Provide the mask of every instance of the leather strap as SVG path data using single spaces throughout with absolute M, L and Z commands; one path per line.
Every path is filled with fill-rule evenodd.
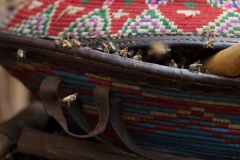
M 122 118 L 121 107 L 121 100 L 117 98 L 110 98 L 110 121 L 115 131 L 118 135 L 127 148 L 132 151 L 138 154 L 147 158 L 159 160 L 198 160 L 195 158 L 189 158 L 171 155 L 169 154 L 165 154 L 155 151 L 144 149 L 135 144 L 131 137 L 128 133 L 126 127 Z
M 96 86 L 93 92 L 93 95 L 96 105 L 99 109 L 99 121 L 95 128 L 87 134 L 85 135 L 77 135 L 69 131 L 66 120 L 65 119 L 62 112 L 61 107 L 60 99 L 57 97 L 57 93 L 58 87 L 62 79 L 56 76 L 49 76 L 43 80 L 41 85 L 40 88 L 40 94 L 43 106 L 47 113 L 53 117 L 69 135 L 79 138 L 87 138 L 95 136 L 104 132 L 108 122 L 109 114 L 108 94 L 110 89 L 110 87 L 104 86 L 99 86 L 101 85 Z M 83 111 L 78 101 L 74 101 L 68 109 L 69 112 L 73 118 L 80 126 L 84 126 L 84 129 L 88 131 L 91 129 L 91 124 L 83 113 Z
M 69 131 L 66 121 L 63 115 L 57 94 L 58 87 L 61 81 L 61 78 L 54 76 L 50 76 L 45 78 L 42 83 L 40 89 L 40 94 L 42 101 L 43 106 L 47 112 L 49 114 L 58 121 L 58 122 L 67 133 L 72 136 L 79 138 L 85 138 L 92 137 L 104 132 L 109 118 L 113 128 L 127 148 L 132 151 L 147 158 L 155 159 L 160 160 L 176 160 L 174 159 L 183 160 L 187 159 L 182 157 L 165 154 L 159 152 L 147 150 L 142 148 L 135 144 L 135 143 L 127 132 L 126 127 L 122 118 L 121 107 L 121 100 L 118 98 L 112 98 L 108 99 L 108 95 L 110 87 L 102 86 L 96 86 L 93 92 L 93 96 L 96 104 L 99 108 L 99 121 L 95 128 L 90 132 L 86 135 L 77 135 Z M 73 118 L 80 126 L 84 124 L 86 130 L 89 130 L 90 123 L 88 121 L 86 117 L 84 117 L 83 112 L 77 101 L 74 101 L 68 109 L 69 113 L 71 114 Z M 188 160 L 192 160 L 196 158 L 187 158 Z M 110 110 L 110 118 L 109 115 L 109 108 Z M 88 124 L 89 126 L 85 125 Z

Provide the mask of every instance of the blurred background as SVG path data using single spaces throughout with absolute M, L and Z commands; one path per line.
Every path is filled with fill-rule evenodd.
M 0 123 L 10 118 L 25 108 L 29 102 L 29 92 L 25 86 L 19 81 L 13 77 L 0 65 Z M 25 0 L 0 0 L 0 14 L 10 8 L 13 8 L 24 1 Z

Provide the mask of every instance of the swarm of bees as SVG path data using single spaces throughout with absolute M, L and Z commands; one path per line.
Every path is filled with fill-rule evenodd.
M 178 52 L 178 57 L 177 58 L 177 53 L 174 57 L 172 52 L 171 54 L 171 48 L 160 41 L 155 41 L 151 42 L 148 48 L 144 48 L 138 49 L 125 47 L 121 49 L 112 42 L 110 41 L 102 41 L 103 39 L 96 36 L 95 39 L 97 39 L 98 47 L 95 49 L 97 49 L 106 53 L 118 56 L 125 58 L 130 58 L 135 60 L 142 61 L 164 65 L 168 66 L 172 68 L 180 68 L 189 69 L 189 71 L 200 72 L 210 74 L 211 69 L 207 69 L 203 67 L 199 60 L 195 62 L 193 58 L 190 58 L 186 56 L 188 55 L 182 56 Z M 81 46 L 81 44 L 77 39 L 71 38 L 64 39 L 60 37 L 56 37 L 54 42 L 56 46 L 61 46 L 65 48 L 70 49 L 73 47 L 77 47 Z M 202 34 L 204 41 L 203 47 L 206 48 L 210 48 L 214 49 L 213 46 L 215 39 L 214 31 L 210 29 L 205 29 Z M 96 45 L 95 43 L 93 47 L 94 49 Z
M 64 39 L 61 37 L 57 37 L 56 39 L 55 37 L 54 44 L 57 46 L 61 46 L 65 48 L 70 49 L 73 47 L 77 47 L 81 46 L 81 43 L 76 39 L 73 38 L 69 39 L 71 38 Z
M 76 100 L 77 99 L 77 95 L 79 94 L 75 93 L 73 94 L 68 96 L 62 99 L 63 102 L 67 102 L 68 106 L 69 107 L 70 107 L 70 103 Z

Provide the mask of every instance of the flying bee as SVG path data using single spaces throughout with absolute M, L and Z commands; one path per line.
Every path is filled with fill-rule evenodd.
M 72 48 L 72 44 L 70 43 L 69 38 L 67 40 L 63 40 L 63 47 L 65 47 L 69 49 Z
M 140 55 L 136 55 L 132 58 L 136 60 L 142 61 L 142 56 Z
M 116 48 L 112 42 L 107 42 L 107 45 L 110 51 L 112 52 L 116 52 Z
M 166 46 L 166 45 L 159 41 L 156 41 L 150 44 L 150 48 L 148 52 L 148 54 L 150 57 L 150 62 L 161 64 L 166 64 L 169 60 L 169 56 L 171 56 L 167 53 L 171 51 L 171 49 Z
M 19 62 L 19 58 L 25 58 L 26 59 L 24 52 L 22 49 L 18 49 L 17 54 L 17 59 Z
M 215 40 L 216 39 L 211 39 L 207 40 L 204 44 L 204 48 L 210 48 L 214 49 L 214 47 L 212 46 Z
M 169 67 L 176 68 L 178 68 L 178 66 L 173 59 L 171 61 L 170 59 Z
M 149 54 L 152 55 L 150 54 L 160 55 L 165 54 L 171 51 L 171 49 L 166 46 L 166 45 L 161 42 L 157 41 L 153 42 L 150 46 L 150 49 Z
M 60 46 L 62 42 L 62 38 L 61 37 L 57 37 L 54 41 L 54 43 L 56 46 Z
M 121 50 L 119 54 L 121 54 L 119 55 L 125 58 L 127 57 L 128 51 L 128 47 L 126 47 L 122 50 Z
M 71 41 L 73 45 L 73 46 L 78 47 L 81 45 L 81 41 L 80 43 L 77 39 L 71 39 Z
M 189 65 L 189 70 L 191 71 L 195 71 L 200 72 L 200 70 L 202 66 L 203 65 L 199 63 L 200 61 L 199 59 L 196 63 L 195 61 L 194 63 Z
M 107 44 L 103 43 L 102 42 L 103 50 L 105 53 L 109 53 L 109 48 Z
M 76 100 L 77 99 L 77 95 L 79 94 L 75 93 L 73 94 L 68 96 L 62 99 L 63 102 L 67 102 L 68 106 L 69 107 L 70 107 L 70 103 Z

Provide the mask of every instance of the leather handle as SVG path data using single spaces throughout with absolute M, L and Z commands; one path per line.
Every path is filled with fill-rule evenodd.
M 99 119 L 98 123 L 92 131 L 85 135 L 77 135 L 69 131 L 69 129 L 66 121 L 62 112 L 61 107 L 59 100 L 57 96 L 58 87 L 62 80 L 60 77 L 54 76 L 47 76 L 42 82 L 40 88 L 40 94 L 43 106 L 47 113 L 53 117 L 69 135 L 79 138 L 87 138 L 95 136 L 104 132 L 108 122 L 109 114 L 109 104 L 108 95 L 110 88 L 110 87 L 98 85 L 94 88 L 93 95 L 96 105 L 99 109 Z M 81 123 L 90 123 L 85 119 L 87 118 L 82 117 L 83 113 L 81 107 L 77 101 L 74 101 L 68 109 L 69 112 L 75 121 L 81 126 Z M 85 125 L 83 126 L 87 126 L 89 125 Z M 88 129 L 85 130 L 89 130 L 89 127 Z
M 166 154 L 155 151 L 144 149 L 139 146 L 133 141 L 131 137 L 128 133 L 122 117 L 121 104 L 121 99 L 117 98 L 110 98 L 110 117 L 109 119 L 113 128 L 121 140 L 125 145 L 128 149 L 138 154 L 147 158 L 158 160 L 197 160 L 197 158 L 189 158 L 171 155 L 170 154 Z

